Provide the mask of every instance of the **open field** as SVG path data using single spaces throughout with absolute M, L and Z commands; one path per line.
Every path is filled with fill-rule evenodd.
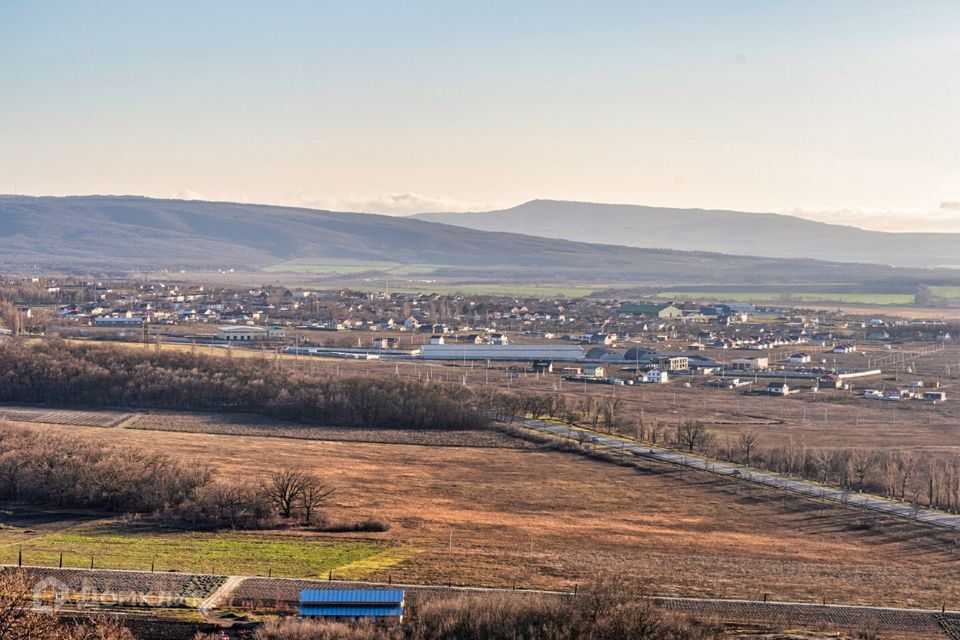
M 391 531 L 376 536 L 303 534 L 303 544 L 341 548 L 359 545 L 361 557 L 349 560 L 353 577 L 413 582 L 569 588 L 605 568 L 647 581 L 657 593 L 755 598 L 766 591 L 772 598 L 929 606 L 960 601 L 960 557 L 951 537 L 913 525 L 812 502 L 700 474 L 653 465 L 642 468 L 621 467 L 555 451 L 466 448 L 309 441 L 183 433 L 73 428 L 72 433 L 99 441 L 130 445 L 214 464 L 225 478 L 252 479 L 276 467 L 305 466 L 338 488 L 328 514 L 335 520 L 355 521 L 374 515 L 391 521 Z M 272 560 L 275 576 L 303 571 L 313 575 L 327 562 L 328 549 L 317 559 L 281 564 L 293 541 L 283 533 L 225 534 L 226 551 L 213 552 L 214 543 L 148 533 L 140 549 L 121 552 L 147 566 L 153 553 L 183 553 L 202 564 L 211 554 L 265 570 Z M 123 544 L 124 533 L 83 525 L 42 542 L 47 555 L 66 544 L 77 545 L 78 553 L 108 558 L 113 544 Z M 252 541 L 278 537 L 278 555 Z M 32 426 L 53 431 L 71 429 L 55 425 Z
M 463 282 L 452 280 L 430 278 L 429 280 L 417 279 L 407 279 L 389 280 L 389 290 L 395 292 L 430 294 L 430 293 L 451 294 L 521 296 L 554 297 L 585 297 L 607 285 L 600 285 L 564 283 L 540 283 L 520 282 L 510 283 L 478 282 Z M 347 279 L 323 283 L 323 287 L 346 288 L 368 292 L 379 292 L 384 290 L 385 284 L 382 278 L 367 278 L 351 280 Z
M 930 289 L 932 294 L 939 297 L 954 299 L 960 299 L 960 286 L 931 286 Z
M 286 438 L 294 439 L 436 446 L 515 448 L 528 448 L 533 446 L 528 442 L 499 431 L 441 431 L 344 427 L 308 426 L 290 423 L 254 415 L 240 414 L 233 415 L 166 412 L 153 412 L 142 416 L 129 428 L 145 430 Z
M 390 566 L 397 554 L 390 550 L 391 545 L 375 540 L 339 540 L 332 536 L 324 539 L 269 533 L 193 532 L 153 527 L 110 520 L 80 524 L 54 533 L 43 534 L 14 545 L 8 545 L 0 549 L 0 564 L 15 564 L 21 547 L 25 564 L 40 566 L 58 566 L 61 551 L 65 567 L 89 568 L 92 557 L 95 566 L 117 569 L 149 570 L 153 564 L 157 570 L 217 574 L 250 574 L 325 577 L 329 571 L 343 569 L 349 574 L 351 565 L 370 566 Z
M 1 406 L 0 411 L 0 419 L 19 421 L 84 426 L 91 426 L 109 428 L 120 426 L 128 423 L 136 417 L 133 413 L 120 411 L 98 410 L 53 410 L 46 408 L 10 406 Z
M 863 447 L 921 451 L 943 456 L 960 454 L 960 347 L 954 345 L 910 363 L 911 373 L 905 365 L 883 365 L 884 375 L 856 381 L 854 390 L 822 390 L 816 394 L 806 391 L 783 398 L 706 387 L 704 379 L 675 377 L 671 384 L 615 387 L 600 385 L 580 385 L 562 380 L 560 374 L 536 375 L 526 372 L 511 375 L 505 364 L 487 368 L 483 363 L 405 361 L 395 362 L 357 361 L 315 357 L 267 354 L 271 361 L 317 374 L 378 376 L 465 383 L 469 386 L 494 386 L 508 390 L 564 394 L 571 405 L 586 397 L 601 400 L 614 396 L 622 400 L 625 419 L 670 427 L 685 419 L 703 421 L 723 439 L 748 429 L 759 434 L 761 446 L 782 445 L 790 441 L 809 447 L 844 448 Z M 266 421 L 260 418 L 227 416 L 203 419 L 182 414 L 157 414 L 128 422 L 134 428 L 246 435 L 277 435 L 296 438 L 474 446 L 506 446 L 498 435 L 455 435 L 392 436 L 373 430 L 332 430 Z M 901 385 L 920 379 L 929 385 L 939 381 L 949 400 L 938 405 L 915 401 L 883 402 L 861 398 L 862 388 Z M 887 352 L 875 344 L 861 344 L 861 351 L 848 354 L 819 354 L 816 349 L 797 347 L 785 349 L 783 353 L 804 350 L 841 367 L 863 367 L 870 362 L 921 346 L 907 343 Z M 758 352 L 713 350 L 704 353 L 721 361 Z M 233 348 L 231 357 L 266 357 L 258 351 Z M 163 344 L 162 350 L 190 350 L 191 345 Z M 630 375 L 614 365 L 608 367 L 610 375 Z M 117 343 L 117 348 L 146 349 L 143 345 Z M 213 353 L 226 358 L 225 348 L 209 347 Z M 686 379 L 693 385 L 688 388 L 681 386 Z M 800 382 L 799 387 L 810 387 L 810 382 Z M 756 386 L 767 384 L 760 378 Z
M 865 316 L 951 321 L 960 320 L 960 307 L 906 306 L 867 304 L 803 302 L 801 305 L 803 309 L 832 312 L 839 311 L 850 315 Z
M 411 274 L 424 267 L 431 272 L 436 265 L 415 265 L 399 266 L 395 263 L 380 262 L 372 263 L 341 262 L 324 259 L 318 263 L 335 271 L 329 279 L 309 271 L 312 261 L 295 261 L 292 270 L 280 270 L 279 264 L 262 271 L 238 272 L 192 271 L 180 273 L 130 272 L 130 278 L 169 283 L 200 283 L 223 286 L 263 286 L 267 285 L 321 289 L 347 288 L 360 291 L 381 292 L 387 285 L 392 292 L 428 293 L 462 293 L 484 295 L 496 295 L 584 297 L 596 291 L 611 287 L 610 283 L 548 281 L 538 282 L 520 281 L 516 282 L 468 280 L 430 275 L 426 277 L 412 277 Z M 370 271 L 370 264 L 395 265 L 387 282 L 382 278 L 349 277 L 350 275 Z
M 798 303 L 815 302 L 834 302 L 858 304 L 889 305 L 912 305 L 915 301 L 915 296 L 911 294 L 888 293 L 820 292 L 786 289 L 781 292 L 724 291 L 668 290 L 658 292 L 657 297 L 675 300 L 701 300 L 710 301 L 721 300 L 737 302 L 746 302 L 788 304 L 794 305 Z
M 375 271 L 391 273 L 395 270 L 404 268 L 413 269 L 415 273 L 428 273 L 438 267 L 429 265 L 403 265 L 399 263 L 384 261 L 362 261 L 329 259 L 317 260 L 302 258 L 281 263 L 265 268 L 264 271 L 271 273 L 299 273 L 345 275 Z

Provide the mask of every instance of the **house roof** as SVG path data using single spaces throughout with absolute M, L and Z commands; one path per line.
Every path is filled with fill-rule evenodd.
M 664 303 L 660 304 L 642 304 L 625 304 L 621 305 L 618 311 L 620 313 L 625 313 L 637 315 L 644 314 L 651 314 L 658 313 L 663 310 L 669 308 L 675 308 L 674 305 Z
M 399 617 L 403 615 L 403 608 L 399 606 L 357 606 L 353 605 L 325 606 L 301 605 L 299 609 L 299 615 L 303 617 L 351 617 L 364 618 L 387 617 Z
M 404 601 L 404 590 L 400 589 L 306 589 L 301 591 L 300 600 L 301 605 L 384 605 L 399 604 Z
M 267 330 L 265 327 L 248 325 L 231 325 L 229 326 L 224 326 L 218 327 L 218 330 L 222 332 L 266 332 Z

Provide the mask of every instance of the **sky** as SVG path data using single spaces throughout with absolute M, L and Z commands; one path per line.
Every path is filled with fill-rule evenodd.
M 51 195 L 106 193 L 270 203 L 392 213 L 499 208 L 538 198 L 783 212 L 874 227 L 960 227 L 960 2 L 953 0 L 639 1 L 473 1 L 228 2 L 0 0 L 0 193 Z

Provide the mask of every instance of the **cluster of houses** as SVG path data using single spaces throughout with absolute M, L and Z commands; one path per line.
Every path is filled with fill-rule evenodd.
M 944 402 L 947 398 L 946 392 L 938 388 L 929 390 L 924 390 L 922 381 L 913 381 L 907 387 L 897 386 L 888 387 L 881 389 L 866 389 L 863 394 L 866 399 L 898 402 L 908 400 L 920 400 L 935 403 L 939 403 Z
M 419 357 L 428 359 L 545 362 L 577 362 L 625 370 L 634 383 L 663 384 L 692 373 L 715 379 L 717 386 L 736 388 L 741 384 L 799 379 L 816 381 L 821 385 L 840 385 L 852 372 L 837 370 L 837 357 L 857 351 L 859 340 L 881 340 L 885 346 L 906 332 L 914 339 L 946 340 L 949 336 L 944 325 L 925 321 L 857 320 L 837 311 L 801 313 L 791 308 L 758 307 L 747 303 L 692 304 L 591 298 L 366 292 L 346 290 L 327 291 L 274 287 L 238 288 L 175 284 L 83 281 L 75 279 L 35 279 L 33 302 L 22 307 L 25 317 L 45 306 L 60 330 L 69 326 L 98 328 L 98 335 L 143 333 L 145 326 L 165 339 L 196 337 L 239 345 L 274 344 L 326 354 L 349 353 L 351 357 Z M 787 395 L 795 389 L 789 382 L 786 387 L 768 387 L 770 394 Z M 571 374 L 592 379 L 608 378 L 596 370 Z M 826 354 L 833 354 L 834 367 L 828 368 Z M 724 358 L 726 351 L 741 351 Z

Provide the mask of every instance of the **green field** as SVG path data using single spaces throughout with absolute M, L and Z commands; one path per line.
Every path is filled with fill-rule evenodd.
M 362 261 L 327 259 L 320 260 L 304 259 L 296 259 L 268 267 L 264 271 L 271 273 L 290 273 L 309 274 L 350 275 L 375 271 L 379 271 L 392 275 L 429 274 L 438 269 L 439 265 L 423 264 L 416 264 L 408 265 L 387 261 Z
M 360 578 L 366 573 L 395 564 L 410 554 L 385 542 L 348 540 L 331 537 L 301 537 L 258 533 L 167 531 L 102 522 L 79 525 L 66 530 L 37 537 L 22 543 L 24 564 L 38 566 L 58 566 L 61 550 L 65 567 L 89 568 L 92 555 L 95 568 L 149 570 L 153 562 L 157 571 L 250 575 L 272 575 L 286 577 L 326 577 L 329 571 L 353 578 Z M 19 545 L 9 544 L 0 549 L 0 564 L 16 564 Z
M 540 285 L 519 283 L 515 284 L 478 283 L 470 284 L 426 283 L 419 285 L 415 283 L 404 283 L 396 287 L 397 291 L 420 293 L 442 293 L 449 294 L 458 293 L 482 295 L 524 296 L 539 297 L 581 297 L 589 295 L 600 287 L 591 285 L 551 284 Z M 390 289 L 395 290 L 394 286 L 391 282 Z
M 794 303 L 799 302 L 830 302 L 860 304 L 895 305 L 914 304 L 915 298 L 914 294 L 835 292 L 809 292 L 786 291 L 780 292 L 706 291 L 665 290 L 658 293 L 657 297 L 678 300 L 707 300 L 716 301 Z
M 582 284 L 558 284 L 554 283 L 542 284 L 518 283 L 454 283 L 439 281 L 418 282 L 414 281 L 395 281 L 391 279 L 387 284 L 391 292 L 430 294 L 430 293 L 449 294 L 464 293 L 462 294 L 484 295 L 546 297 L 566 297 L 571 298 L 584 297 L 604 287 L 604 285 Z M 312 286 L 318 288 L 345 288 L 366 292 L 383 292 L 385 284 L 383 280 L 360 281 L 356 280 L 333 280 L 314 283 L 300 283 L 296 286 Z
M 931 293 L 935 296 L 943 298 L 960 299 L 960 286 L 929 286 Z

